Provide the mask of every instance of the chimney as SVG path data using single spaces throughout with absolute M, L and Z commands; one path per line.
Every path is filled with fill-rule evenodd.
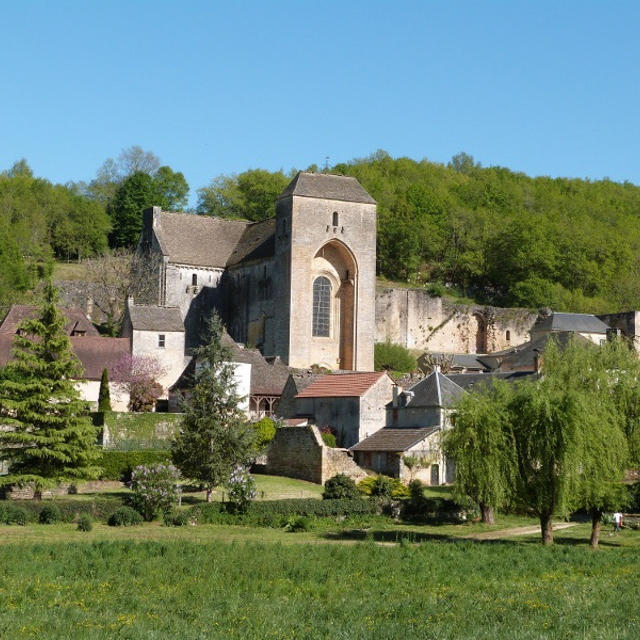
M 399 389 L 400 389 L 398 385 L 394 383 L 392 393 L 392 406 L 394 409 L 398 407 Z

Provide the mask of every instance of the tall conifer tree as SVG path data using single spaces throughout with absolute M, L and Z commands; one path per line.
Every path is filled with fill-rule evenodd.
M 57 290 L 48 282 L 38 317 L 22 322 L 14 343 L 14 359 L 4 368 L 0 382 L 0 419 L 5 428 L 0 433 L 0 459 L 9 461 L 9 474 L 0 480 L 3 485 L 34 483 L 34 497 L 40 497 L 44 488 L 55 486 L 63 482 L 96 478 L 100 470 L 98 466 L 99 451 L 96 445 L 96 430 L 87 416 L 87 407 L 74 386 L 73 378 L 79 376 L 80 366 L 71 349 L 70 342 L 64 328 L 65 320 L 57 306 Z

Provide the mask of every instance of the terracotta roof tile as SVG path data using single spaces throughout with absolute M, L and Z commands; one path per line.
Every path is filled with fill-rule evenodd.
M 295 398 L 333 397 L 357 397 L 361 396 L 365 393 L 379 380 L 388 374 L 384 372 L 356 372 L 329 374 L 321 376 L 318 380 L 314 381 L 300 393 Z

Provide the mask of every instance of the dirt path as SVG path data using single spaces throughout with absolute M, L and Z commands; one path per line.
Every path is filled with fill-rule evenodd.
M 482 540 L 495 540 L 507 537 L 540 533 L 540 526 L 528 526 L 526 527 L 518 527 L 469 535 L 464 537 L 467 539 Z M 553 530 L 560 530 L 575 526 L 577 523 L 559 523 L 553 525 Z

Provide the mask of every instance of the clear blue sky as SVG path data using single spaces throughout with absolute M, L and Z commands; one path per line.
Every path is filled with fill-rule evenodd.
M 105 159 L 134 144 L 156 153 L 164 163 L 184 173 L 193 191 L 209 182 L 213 176 L 252 168 L 285 169 L 345 161 L 383 149 L 394 155 L 444 162 L 461 150 L 471 154 L 484 165 L 501 165 L 533 175 L 627 179 L 639 185 L 640 2 L 564 1 L 404 1 L 240 2 L 139 0 L 5 2 L 0 13 L 0 58 L 3 62 L 0 107 L 0 170 L 25 156 L 36 174 L 57 182 L 91 179 Z

